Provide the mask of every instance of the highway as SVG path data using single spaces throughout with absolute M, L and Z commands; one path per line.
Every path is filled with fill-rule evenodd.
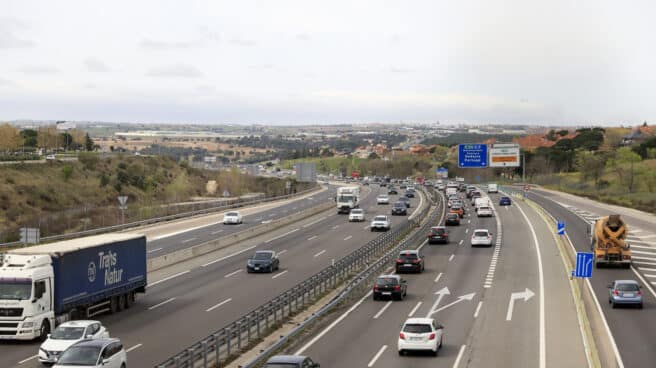
M 176 266 L 170 275 L 159 280 L 151 279 L 146 295 L 138 299 L 131 310 L 99 317 L 112 335 L 120 338 L 128 351 L 130 366 L 139 367 L 153 366 L 232 321 L 330 264 L 332 259 L 338 259 L 380 234 L 370 232 L 368 228 L 369 222 L 376 214 L 389 214 L 392 205 L 375 205 L 375 197 L 378 191 L 386 193 L 386 188 L 371 187 L 371 193 L 364 198 L 361 207 L 366 210 L 367 221 L 359 223 L 347 223 L 347 215 L 337 215 L 335 210 L 329 210 L 294 224 L 235 246 L 236 251 L 228 249 L 217 254 L 209 254 L 197 262 L 203 263 L 188 269 L 181 269 L 185 264 Z M 0 346 L 0 367 L 38 367 L 35 355 L 39 345 L 35 342 L 3 342 Z M 281 262 L 280 270 L 273 274 L 246 274 L 244 264 L 255 249 L 274 249 L 280 254 Z M 407 217 L 392 217 L 392 227 L 407 221 Z M 193 230 L 196 235 L 212 231 L 212 227 Z M 417 208 L 420 199 L 414 198 L 411 211 Z
M 606 268 L 594 269 L 590 284 L 599 303 L 600 308 L 611 332 L 615 346 L 611 346 L 605 353 L 614 355 L 613 349 L 619 357 L 619 367 L 638 367 L 653 366 L 656 361 L 656 351 L 652 347 L 656 337 L 656 319 L 652 318 L 656 309 L 656 296 L 653 286 L 656 281 L 656 216 L 631 209 L 603 204 L 582 198 L 550 191 L 531 190 L 528 195 L 529 199 L 533 200 L 547 210 L 554 218 L 565 221 L 567 233 L 577 251 L 590 252 L 590 239 L 587 233 L 588 226 L 595 218 L 615 213 L 620 213 L 629 226 L 629 241 L 634 257 L 632 269 Z M 643 285 L 644 309 L 612 309 L 608 303 L 608 283 L 617 279 L 635 279 Z M 604 327 L 599 333 L 607 333 Z
M 496 207 L 496 218 L 477 218 L 471 207 L 467 206 L 467 214 L 460 226 L 450 227 L 450 243 L 445 245 L 422 244 L 421 251 L 425 258 L 426 268 L 425 273 L 402 275 L 408 282 L 408 297 L 402 301 L 374 301 L 369 292 L 341 319 L 335 320 L 287 352 L 308 355 L 325 367 L 581 367 L 587 364 L 576 312 L 563 263 L 558 255 L 551 228 L 527 205 L 515 202 L 511 207 Z M 425 354 L 397 355 L 397 341 L 402 323 L 409 317 L 434 317 L 446 327 L 444 346 L 436 358 Z M 501 226 L 502 235 L 499 247 L 470 247 L 470 235 L 475 228 L 485 228 L 498 235 L 497 218 Z M 498 204 L 498 195 L 492 195 L 493 202 Z

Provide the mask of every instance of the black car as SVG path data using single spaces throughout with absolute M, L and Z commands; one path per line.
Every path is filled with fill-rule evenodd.
M 253 257 L 248 260 L 247 265 L 247 273 L 258 272 L 266 272 L 270 273 L 275 271 L 279 269 L 279 259 L 277 255 L 274 251 L 266 250 L 262 250 L 260 251 L 256 251 Z
M 460 224 L 460 218 L 458 214 L 456 213 L 448 213 L 445 218 L 445 225 L 452 225 L 459 226 Z
M 401 250 L 397 259 L 395 267 L 396 273 L 400 273 L 408 271 L 420 273 L 424 271 L 424 261 L 417 250 Z
M 410 209 L 410 199 L 408 197 L 402 196 L 398 198 L 398 201 L 404 203 L 408 209 L 409 207 Z
M 449 241 L 449 236 L 447 231 L 445 227 L 441 226 L 435 226 L 437 227 L 432 227 L 430 231 L 427 236 L 429 245 L 430 244 L 441 243 L 448 243 Z
M 415 194 L 413 190 L 407 190 L 404 195 L 409 198 L 414 198 L 415 196 Z
M 373 287 L 373 299 L 378 300 L 382 297 L 389 297 L 398 300 L 402 300 L 407 294 L 407 281 L 402 279 L 397 275 L 382 275 L 377 278 Z
M 387 187 L 387 183 L 383 181 L 384 182 L 380 182 L 380 187 Z
M 398 192 L 396 188 L 392 186 L 390 186 L 388 190 L 388 195 L 393 194 L 397 195 L 398 193 Z
M 391 212 L 392 215 L 407 215 L 407 207 L 405 203 L 400 201 L 398 201 L 393 204 Z
M 406 184 L 402 184 L 398 187 L 402 190 L 404 190 L 408 187 L 407 186 Z

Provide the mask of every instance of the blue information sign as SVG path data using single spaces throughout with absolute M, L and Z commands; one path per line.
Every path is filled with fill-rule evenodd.
M 558 221 L 557 226 L 557 231 L 558 235 L 565 235 L 565 222 L 563 221 Z
M 594 254 L 592 253 L 581 252 L 577 252 L 575 269 L 573 273 L 573 277 L 584 278 L 591 278 L 592 274 Z
M 460 144 L 458 152 L 458 164 L 459 168 L 486 168 L 488 165 L 488 149 L 487 145 L 483 144 Z

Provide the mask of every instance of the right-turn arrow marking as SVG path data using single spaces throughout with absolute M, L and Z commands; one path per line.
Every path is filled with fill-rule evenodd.
M 514 307 L 514 302 L 518 299 L 522 299 L 526 302 L 530 299 L 535 295 L 530 289 L 526 288 L 525 291 L 512 293 L 510 298 L 506 317 L 506 321 L 510 321 L 512 318 L 513 311 Z

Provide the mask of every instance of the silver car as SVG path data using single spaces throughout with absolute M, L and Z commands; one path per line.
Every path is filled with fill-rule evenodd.
M 640 285 L 635 280 L 616 280 L 608 285 L 609 291 L 609 302 L 614 309 L 619 305 L 634 305 L 639 308 L 643 308 L 643 298 Z
M 476 229 L 473 233 L 471 239 L 471 245 L 474 246 L 491 246 L 492 244 L 492 233 L 491 233 L 486 229 Z
M 391 226 L 390 220 L 389 220 L 388 216 L 384 215 L 379 215 L 375 217 L 374 218 L 371 223 L 370 228 L 372 232 L 375 231 L 381 230 L 386 231 L 390 230 Z

